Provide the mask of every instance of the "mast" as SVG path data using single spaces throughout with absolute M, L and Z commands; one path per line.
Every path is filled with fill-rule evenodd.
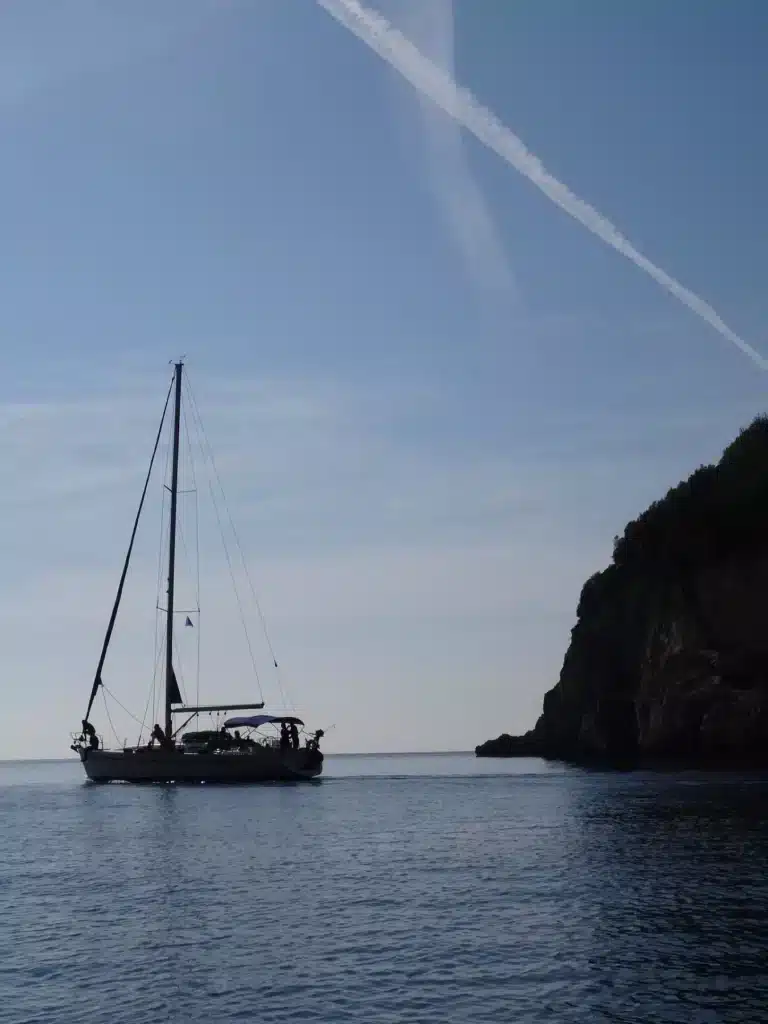
M 173 667 L 173 626 L 176 540 L 179 449 L 182 373 L 183 362 L 175 363 L 175 396 L 173 430 L 173 441 L 169 539 L 168 585 L 167 596 L 165 697 L 165 735 L 170 739 L 172 735 L 172 712 L 171 705 L 174 695 L 178 700 L 178 685 L 175 679 Z

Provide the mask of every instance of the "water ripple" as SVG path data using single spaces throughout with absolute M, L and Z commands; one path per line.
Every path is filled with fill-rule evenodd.
M 530 768 L 524 773 L 481 775 L 471 763 L 457 759 L 449 771 L 409 778 L 407 760 L 375 774 L 330 778 L 317 787 L 197 788 L 88 787 L 68 767 L 36 779 L 34 766 L 0 772 L 0 915 L 0 1020 L 20 1024 L 126 1024 L 141 1020 L 195 1022 L 415 1022 L 421 1024 L 636 1022 L 640 1024 L 756 1024 L 768 1007 L 768 781 L 751 778 L 674 775 L 616 775 Z

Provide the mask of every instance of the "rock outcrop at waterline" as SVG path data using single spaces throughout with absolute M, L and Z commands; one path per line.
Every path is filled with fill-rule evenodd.
M 543 711 L 534 729 L 519 738 L 504 734 L 475 748 L 478 756 L 534 756 L 581 761 L 593 759 L 628 760 L 669 759 L 677 761 L 768 765 L 768 418 L 760 417 L 738 436 L 715 466 L 703 466 L 627 526 L 622 536 L 615 538 L 612 565 L 588 579 L 582 590 L 575 624 L 558 683 L 544 696 Z

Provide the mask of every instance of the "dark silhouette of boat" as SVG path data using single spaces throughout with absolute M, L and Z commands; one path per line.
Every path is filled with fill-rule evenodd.
M 182 733 L 183 729 L 201 713 L 262 711 L 264 701 L 243 705 L 232 704 L 184 705 L 173 665 L 174 608 L 177 528 L 177 501 L 179 490 L 179 458 L 183 362 L 177 362 L 174 369 L 114 603 L 80 732 L 73 737 L 72 749 L 78 753 L 88 778 L 94 782 L 195 783 L 240 783 L 315 779 L 322 773 L 323 755 L 319 748 L 323 729 L 307 735 L 302 746 L 297 727 L 305 725 L 297 716 L 254 714 L 229 717 L 220 728 Z M 164 725 L 154 724 L 148 743 L 114 749 L 105 749 L 90 718 L 95 698 L 102 684 L 102 672 L 117 616 L 140 519 L 172 393 L 173 405 L 167 593 L 165 628 Z M 280 725 L 280 738 L 260 733 L 262 727 Z M 182 725 L 175 727 L 177 717 L 183 717 Z

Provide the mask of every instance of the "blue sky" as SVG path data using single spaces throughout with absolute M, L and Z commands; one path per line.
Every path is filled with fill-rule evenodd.
M 465 749 L 499 731 L 529 728 L 560 668 L 582 582 L 609 559 L 613 534 L 674 482 L 718 453 L 764 404 L 765 377 L 739 351 L 465 133 L 311 0 L 67 0 L 7 0 L 0 8 L 0 287 L 2 467 L 0 615 L 6 722 L 0 756 L 61 755 L 83 710 L 173 358 L 184 354 L 291 696 L 310 721 L 329 726 L 329 750 Z M 766 354 L 766 150 L 761 113 L 768 104 L 768 8 L 760 1 L 660 3 L 379 0 L 375 7 L 516 132 L 553 173 L 615 223 L 643 253 L 713 305 L 734 330 Z M 144 530 L 106 677 L 125 705 L 142 713 L 152 669 L 157 532 Z M 247 674 L 226 630 L 226 564 L 203 542 L 203 693 L 246 696 Z M 114 722 L 122 737 L 134 728 L 117 708 Z

